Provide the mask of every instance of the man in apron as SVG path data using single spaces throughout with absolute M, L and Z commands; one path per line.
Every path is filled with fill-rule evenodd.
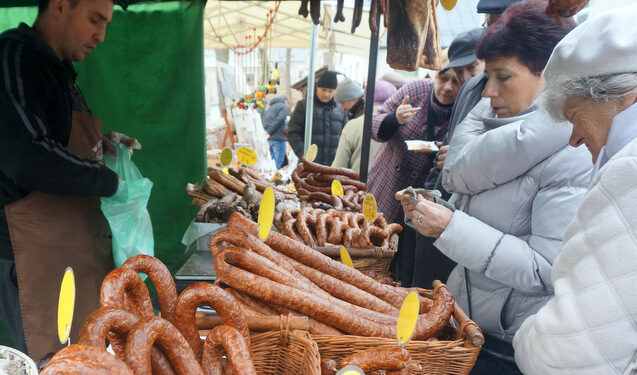
M 119 179 L 115 173 L 103 165 L 101 120 L 91 116 L 83 97 L 75 83 L 76 75 L 70 62 L 81 61 L 99 43 L 103 42 L 106 28 L 113 14 L 113 0 L 40 0 L 38 16 L 32 28 L 25 24 L 0 34 L 0 317 L 9 328 L 18 348 L 37 359 L 62 347 L 57 338 L 57 304 L 63 272 L 68 265 L 73 268 L 76 280 L 76 300 L 71 339 L 75 340 L 86 316 L 99 306 L 99 289 L 103 278 L 113 267 L 108 225 L 100 210 L 100 196 L 112 196 L 117 190 Z

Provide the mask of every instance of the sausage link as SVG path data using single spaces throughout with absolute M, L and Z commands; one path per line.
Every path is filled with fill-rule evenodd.
M 126 338 L 129 332 L 141 318 L 130 312 L 125 310 L 102 307 L 95 311 L 88 316 L 80 332 L 80 336 L 78 342 L 80 344 L 96 346 L 106 350 L 104 342 L 108 339 L 118 359 L 125 361 L 125 348 Z M 170 375 L 175 374 L 170 363 L 163 353 L 158 348 L 153 347 L 151 355 L 151 361 L 153 374 L 161 374 Z
M 256 316 L 257 315 L 270 316 L 279 314 L 276 311 L 260 301 L 259 301 L 244 293 L 243 293 L 231 288 L 226 289 L 226 291 L 232 295 L 235 299 L 251 309 L 257 312 Z
M 173 319 L 177 297 L 177 290 L 171 274 L 167 267 L 158 259 L 154 257 L 146 255 L 137 255 L 127 260 L 121 267 L 134 270 L 135 272 L 147 274 L 152 281 L 156 290 L 162 317 L 174 324 Z
M 370 31 L 373 33 L 378 33 L 378 26 L 376 22 L 376 16 L 378 12 L 378 0 L 371 0 L 370 4 L 369 19 L 369 23 Z
M 264 242 L 277 251 L 308 266 L 342 280 L 382 299 L 394 306 L 400 308 L 404 299 L 410 291 L 399 288 L 395 288 L 379 283 L 363 274 L 308 247 L 299 242 L 273 231 Z M 257 224 L 239 214 L 232 213 L 228 221 L 228 227 L 233 228 L 240 228 L 250 234 L 254 237 L 257 233 Z M 420 299 L 425 306 L 429 303 L 427 299 Z
M 331 215 L 327 220 L 327 226 L 329 229 L 329 233 L 327 239 L 328 242 L 334 244 L 341 244 L 343 240 L 343 225 L 338 218 Z
M 400 370 L 405 368 L 407 362 L 410 358 L 410 353 L 405 348 L 399 347 L 391 347 L 389 348 L 377 348 L 365 350 L 346 357 L 340 362 L 341 368 L 350 365 L 356 366 L 365 372 L 380 370 Z
M 331 182 L 327 181 L 320 181 L 316 178 L 317 176 L 316 174 L 310 173 L 305 179 L 306 183 L 307 183 L 314 186 L 325 187 L 331 187 Z
M 239 305 L 232 295 L 217 286 L 203 282 L 199 282 L 192 285 L 185 289 L 179 297 L 175 313 L 176 319 L 175 325 L 183 335 L 192 349 L 197 359 L 201 358 L 203 343 L 200 338 L 196 323 L 196 311 L 199 306 L 206 305 L 212 308 L 217 312 L 224 323 L 238 329 L 244 336 L 249 345 L 250 341 L 248 324 Z
M 222 375 L 222 359 L 224 352 L 226 353 L 234 374 L 249 375 L 255 375 L 257 374 L 253 364 L 249 346 L 240 332 L 233 327 L 226 325 L 220 325 L 211 330 L 206 339 L 203 348 L 202 362 L 201 363 L 206 375 Z
M 148 290 L 140 276 L 133 270 L 123 268 L 119 268 L 112 271 L 104 278 L 100 291 L 100 306 L 127 310 L 140 317 L 153 316 L 154 312 Z
M 344 2 L 344 0 L 337 0 L 337 10 L 334 19 L 334 23 L 340 22 L 344 22 L 345 20 L 345 18 L 343 14 Z
M 197 361 L 191 347 L 178 330 L 171 323 L 164 319 L 156 317 L 147 317 L 141 319 L 133 328 L 129 333 L 127 339 L 125 356 L 127 365 L 137 375 L 152 375 L 151 364 L 151 349 L 155 344 L 167 355 L 177 375 L 204 375 L 201 367 Z
M 321 374 L 324 375 L 335 374 L 337 371 L 337 364 L 334 360 L 330 359 L 321 359 Z
M 296 220 L 295 227 L 300 236 L 305 244 L 312 247 L 316 247 L 316 242 L 312 233 L 308 226 L 308 222 L 310 219 L 310 212 L 308 208 L 303 208 L 299 214 Z
M 40 375 L 82 375 L 86 374 L 99 375 L 110 375 L 114 374 L 123 375 L 133 375 L 132 371 L 123 361 L 119 360 L 107 352 L 102 348 L 94 346 L 78 344 L 74 344 L 64 348 L 55 354 L 44 368 Z
M 342 175 L 351 178 L 355 180 L 359 180 L 360 178 L 359 174 L 350 169 L 344 168 L 331 167 L 319 164 L 308 160 L 303 157 L 303 169 L 309 172 L 327 174 L 338 175 Z M 361 10 L 362 8 L 362 0 L 361 2 Z

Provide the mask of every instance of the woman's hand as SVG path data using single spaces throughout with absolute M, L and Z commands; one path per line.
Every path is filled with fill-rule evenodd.
M 449 147 L 448 145 L 439 145 L 439 152 L 438 154 L 436 166 L 440 169 L 442 170 L 444 167 L 444 165 L 448 151 Z
M 402 200 L 402 201 L 406 216 L 410 219 L 420 234 L 427 237 L 438 238 L 446 228 L 453 215 L 453 212 L 447 208 L 443 206 L 423 198 L 424 199 L 419 199 L 419 203 L 414 208 L 407 198 Z M 406 200 L 409 204 L 405 204 Z
M 415 115 L 420 111 L 421 107 L 412 107 L 409 103 L 409 97 L 410 96 L 406 95 L 401 103 L 398 107 L 396 111 L 396 118 L 399 124 L 403 125 L 412 120 Z

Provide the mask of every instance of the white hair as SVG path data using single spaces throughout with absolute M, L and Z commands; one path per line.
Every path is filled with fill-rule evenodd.
M 565 76 L 559 77 L 553 77 L 547 82 L 546 87 L 540 98 L 540 104 L 549 114 L 555 121 L 565 121 L 563 110 L 567 100 L 575 98 L 601 102 L 617 101 L 631 94 L 637 93 L 637 72 L 630 73 L 619 73 L 603 75 L 591 77 L 571 77 Z

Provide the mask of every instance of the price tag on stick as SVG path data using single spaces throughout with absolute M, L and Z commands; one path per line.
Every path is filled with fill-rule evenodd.
M 332 181 L 331 188 L 332 195 L 337 195 L 335 196 L 343 197 L 344 195 L 344 193 L 342 185 L 339 180 L 336 180 L 336 179 Z
M 408 343 L 412 336 L 418 319 L 419 311 L 419 300 L 417 292 L 410 292 L 404 300 L 399 313 L 397 325 L 397 338 L 399 346 L 401 347 Z
M 376 219 L 377 213 L 377 205 L 374 196 L 369 193 L 365 195 L 363 202 L 363 212 L 364 216 L 370 223 L 374 221 Z
M 318 151 L 318 147 L 316 144 L 312 144 L 308 149 L 305 156 L 306 160 L 313 161 L 314 161 L 317 155 Z
M 233 151 L 231 148 L 227 147 L 222 150 L 220 157 L 220 161 L 221 165 L 225 167 L 229 166 L 232 162 L 233 156 Z
M 258 220 L 258 232 L 259 236 L 263 241 L 267 238 L 270 232 L 273 223 L 274 207 L 274 201 L 273 191 L 271 187 L 267 187 L 264 192 L 259 209 Z
M 67 267 L 64 274 L 60 290 L 57 321 L 58 325 L 58 335 L 61 344 L 70 344 L 70 335 L 73 317 L 76 292 L 74 274 L 71 267 Z
M 359 367 L 352 365 L 350 365 L 343 368 L 339 371 L 338 371 L 336 375 L 365 375 L 365 373 Z
M 456 5 L 457 4 L 457 0 L 440 0 L 440 2 L 443 8 L 449 11 L 453 9 Z
M 250 166 L 256 163 L 257 159 L 257 156 L 255 152 L 252 148 L 242 146 L 237 149 L 237 157 L 241 163 Z
M 340 250 L 340 254 L 342 263 L 349 267 L 354 268 L 352 260 L 348 252 L 344 246 L 341 246 Z

